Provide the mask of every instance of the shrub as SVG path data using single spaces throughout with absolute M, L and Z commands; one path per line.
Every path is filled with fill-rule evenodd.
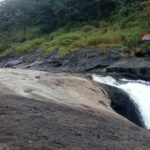
M 82 31 L 86 33 L 95 29 L 95 27 L 89 25 L 85 25 L 87 26 L 82 27 L 81 31 Z

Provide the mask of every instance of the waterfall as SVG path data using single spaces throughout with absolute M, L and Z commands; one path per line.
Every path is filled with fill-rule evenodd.
M 105 76 L 97 75 L 93 74 L 92 77 L 94 81 L 105 84 L 110 85 L 117 88 L 121 89 L 127 93 L 133 101 L 138 107 L 140 113 L 144 123 L 147 129 L 150 129 L 150 82 L 148 82 L 140 80 L 133 80 L 121 79 L 117 80 L 114 78 L 110 76 Z

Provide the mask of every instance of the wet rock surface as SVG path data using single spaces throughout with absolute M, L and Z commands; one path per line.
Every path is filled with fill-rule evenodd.
M 38 50 L 27 55 L 19 58 L 20 57 L 13 59 L 15 60 L 6 59 L 2 60 L 1 65 L 3 67 L 13 67 L 28 68 L 42 70 L 49 71 L 56 70 L 60 71 L 77 72 L 85 72 L 98 69 L 102 69 L 107 67 L 111 65 L 112 63 L 117 61 L 120 57 L 120 49 L 108 49 L 107 51 L 96 49 L 90 48 L 92 49 L 82 49 L 76 52 L 73 52 L 64 56 L 59 56 L 61 55 L 57 52 L 50 52 L 52 53 L 45 55 L 47 56 L 41 56 L 40 50 Z M 40 61 L 40 63 L 37 63 L 37 61 Z M 10 65 L 7 64 L 12 64 Z
M 150 79 L 150 59 L 148 51 L 141 53 L 140 52 L 136 54 L 136 57 L 125 58 L 121 58 L 121 49 L 117 48 L 109 49 L 105 50 L 101 49 L 91 48 L 86 49 L 84 48 L 85 49 L 81 49 L 78 51 L 69 53 L 64 56 L 62 56 L 56 51 L 43 56 L 42 51 L 41 49 L 37 49 L 37 50 L 31 53 L 21 57 L 11 56 L 2 59 L 0 65 L 1 67 L 6 68 L 8 67 L 13 68 L 24 68 L 47 71 L 52 72 L 74 72 L 83 73 L 87 72 L 108 73 L 115 73 L 122 76 L 126 76 L 134 78 L 139 78 L 143 79 L 148 80 Z
M 120 57 L 120 49 L 110 49 L 106 50 L 94 49 L 90 48 L 92 49 L 82 49 L 76 52 L 71 53 L 65 56 L 63 60 L 63 62 L 64 66 L 68 66 L 71 70 L 73 72 L 84 72 L 95 71 L 100 69 L 101 70 L 111 65 L 112 63 L 117 61 Z
M 136 76 L 138 76 L 142 78 L 142 75 L 144 79 L 145 78 L 150 79 L 150 58 L 146 57 L 142 58 L 130 58 L 122 60 L 119 61 L 113 64 L 106 68 L 107 72 L 111 72 L 124 73 L 132 74 Z
M 110 98 L 111 102 L 111 106 L 114 110 L 115 111 L 119 114 L 123 116 L 131 121 L 141 127 L 145 127 L 144 123 L 143 122 L 142 118 L 139 112 L 138 108 L 131 98 L 122 90 L 115 87 L 110 86 L 105 84 L 100 84 L 100 86 L 104 88 L 107 92 Z

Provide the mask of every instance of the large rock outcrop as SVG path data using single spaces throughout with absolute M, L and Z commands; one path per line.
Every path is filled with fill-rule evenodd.
M 0 149 L 5 150 L 42 150 L 40 149 L 49 150 L 90 150 L 131 150 L 149 150 L 150 144 L 150 133 L 146 130 L 138 127 L 131 122 L 116 113 L 110 108 L 110 101 L 105 91 L 96 83 L 77 75 L 61 74 L 55 74 L 37 71 L 18 70 L 6 69 L 0 69 L 0 143 Z

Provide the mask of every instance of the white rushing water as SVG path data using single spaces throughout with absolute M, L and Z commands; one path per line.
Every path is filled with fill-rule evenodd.
M 93 80 L 97 82 L 102 83 L 116 87 L 125 91 L 130 97 L 138 107 L 139 111 L 140 112 L 144 123 L 148 130 L 149 128 L 150 130 L 150 82 L 148 82 L 140 80 L 132 80 L 120 79 L 120 81 L 118 81 L 112 77 L 110 76 L 106 76 L 106 77 L 98 75 L 93 74 L 92 76 Z

